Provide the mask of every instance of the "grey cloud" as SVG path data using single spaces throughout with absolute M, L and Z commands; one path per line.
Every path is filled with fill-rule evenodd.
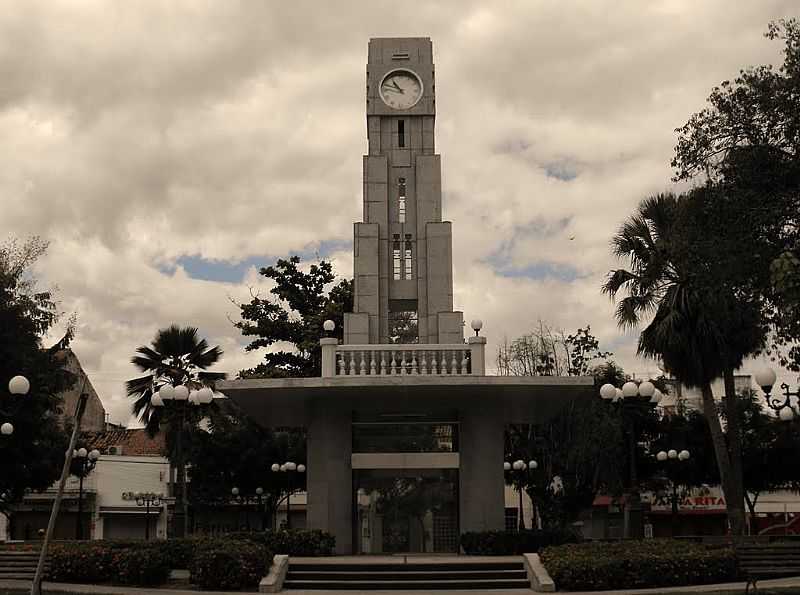
M 768 0 L 731 6 L 726 0 L 679 0 L 610 2 L 541 0 L 411 2 L 155 2 L 76 3 L 44 0 L 0 4 L 0 235 L 38 233 L 54 240 L 41 274 L 60 286 L 65 309 L 79 311 L 82 326 L 75 347 L 119 416 L 125 413 L 121 382 L 133 372 L 127 362 L 136 345 L 149 341 L 158 327 L 174 322 L 199 325 L 227 351 L 222 367 L 232 371 L 252 365 L 259 354 L 245 354 L 227 316 L 232 310 L 228 295 L 246 300 L 250 285 L 267 290 L 253 270 L 240 285 L 206 282 L 158 270 L 188 254 L 211 260 L 241 261 L 251 256 L 299 251 L 313 242 L 348 242 L 361 212 L 361 155 L 365 152 L 364 81 L 367 41 L 370 36 L 427 35 L 433 38 L 437 73 L 437 150 L 442 154 L 446 217 L 454 222 L 456 307 L 487 322 L 486 333 L 495 342 L 542 318 L 569 329 L 590 322 L 604 341 L 622 341 L 620 362 L 636 371 L 633 335 L 621 336 L 612 318 L 613 307 L 597 288 L 611 265 L 607 239 L 643 195 L 668 188 L 675 128 L 701 107 L 710 88 L 748 64 L 779 61 L 779 46 L 760 37 L 767 22 L 796 10 L 795 0 Z M 538 262 L 579 271 L 576 280 L 501 277 L 484 263 L 494 253 L 516 270 Z M 343 275 L 352 274 L 351 256 L 344 249 L 331 255 Z

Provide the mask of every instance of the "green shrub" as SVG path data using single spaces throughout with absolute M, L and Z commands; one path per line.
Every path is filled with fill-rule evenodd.
M 151 547 L 158 556 L 163 558 L 170 569 L 190 569 L 196 550 L 200 547 L 216 541 L 214 538 L 202 537 L 188 537 L 186 538 L 180 538 L 164 540 L 160 540 L 151 542 Z
M 736 565 L 734 552 L 731 548 L 709 549 L 700 544 L 674 540 L 647 540 L 610 543 L 591 543 L 566 545 L 544 548 L 540 554 L 546 568 L 560 590 L 603 590 L 666 587 L 685 585 L 729 582 L 736 579 Z
M 496 531 L 470 532 L 462 534 L 460 539 L 461 545 L 465 553 L 471 555 L 517 555 L 525 553 L 536 553 L 543 547 L 568 543 L 577 543 L 579 539 L 576 533 L 565 530 L 527 530 L 518 532 Z
M 117 572 L 114 561 L 114 550 L 109 546 L 101 542 L 87 542 L 80 544 L 55 544 L 49 548 L 48 554 L 49 566 L 48 576 L 50 581 L 59 582 L 96 584 L 111 581 Z
M 113 557 L 113 564 L 116 569 L 116 574 L 114 581 L 125 585 L 144 586 L 157 586 L 167 582 L 171 568 L 167 560 L 159 555 L 152 549 L 134 547 L 115 551 Z
M 128 543 L 112 541 L 91 541 L 89 542 L 68 542 L 55 544 L 49 548 L 49 580 L 57 582 L 96 584 L 101 583 L 119 583 L 127 585 L 154 586 L 166 582 L 171 568 L 168 560 L 158 554 L 156 542 L 138 542 Z
M 92 584 L 111 583 L 140 586 L 155 586 L 166 582 L 171 568 L 190 568 L 193 582 L 205 589 L 235 589 L 257 585 L 266 572 L 267 561 L 275 553 L 286 553 L 297 556 L 317 556 L 332 555 L 336 540 L 330 535 L 321 531 L 282 531 L 277 532 L 229 534 L 223 537 L 194 537 L 168 540 L 142 541 L 111 540 L 107 541 L 60 542 L 51 547 L 49 581 Z
M 243 540 L 229 539 L 221 540 L 201 546 L 196 549 L 191 568 L 191 582 L 206 590 L 232 590 L 255 586 L 266 573 L 267 559 L 272 557 L 264 547 Z
M 335 537 L 328 533 L 318 530 L 285 530 L 283 531 L 275 531 L 239 533 L 232 533 L 227 536 L 232 539 L 243 540 L 264 546 L 267 550 L 276 554 L 286 554 L 294 556 L 305 556 L 316 557 L 333 555 L 335 547 Z

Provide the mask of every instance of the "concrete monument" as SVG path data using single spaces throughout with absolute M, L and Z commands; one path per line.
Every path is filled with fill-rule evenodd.
M 481 321 L 473 321 L 474 335 L 464 342 L 462 313 L 453 310 L 451 223 L 442 220 L 440 160 L 434 149 L 435 85 L 431 40 L 427 38 L 386 38 L 370 40 L 367 69 L 367 131 L 370 153 L 364 157 L 364 220 L 354 225 L 355 312 L 345 315 L 344 345 L 333 338 L 322 338 L 322 375 L 318 378 L 232 380 L 219 383 L 219 388 L 264 426 L 295 426 L 307 428 L 307 526 L 333 533 L 338 553 L 458 552 L 461 532 L 504 529 L 504 427 L 509 423 L 541 422 L 573 398 L 594 398 L 593 379 L 584 377 L 514 377 L 485 375 L 485 338 L 479 335 Z

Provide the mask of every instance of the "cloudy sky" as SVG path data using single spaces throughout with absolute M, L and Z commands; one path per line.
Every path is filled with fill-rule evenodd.
M 63 310 L 79 315 L 79 333 L 73 345 L 114 421 L 129 421 L 122 381 L 137 374 L 128 361 L 137 346 L 149 342 L 157 329 L 173 322 L 193 325 L 226 351 L 221 368 L 233 372 L 258 362 L 230 322 L 237 312 L 230 300 L 248 300 L 251 291 L 268 291 L 255 270 L 289 254 L 332 259 L 340 276 L 352 275 L 352 222 L 361 217 L 361 160 L 366 147 L 364 87 L 367 39 L 382 36 L 429 36 L 433 39 L 437 78 L 437 150 L 442 156 L 445 218 L 454 221 L 455 306 L 469 319 L 482 318 L 490 349 L 543 321 L 569 331 L 588 324 L 628 371 L 645 373 L 655 367 L 634 357 L 635 334 L 620 334 L 612 317 L 613 306 L 598 288 L 613 262 L 608 247 L 610 236 L 643 196 L 670 188 L 673 130 L 701 107 L 711 88 L 747 65 L 780 62 L 780 45 L 762 38 L 768 21 L 797 13 L 796 0 L 554 0 L 418 2 L 224 1 L 115 2 L 0 1 L 0 238 L 38 234 L 52 242 L 38 273 L 45 282 L 59 287 Z

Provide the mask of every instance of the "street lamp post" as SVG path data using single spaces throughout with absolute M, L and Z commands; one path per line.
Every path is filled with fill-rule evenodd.
M 648 379 L 638 384 L 633 381 L 626 381 L 620 389 L 609 383 L 602 385 L 599 392 L 601 398 L 619 408 L 623 415 L 625 410 L 643 409 L 657 406 L 663 397 L 663 393 Z M 631 537 L 632 530 L 631 511 L 641 509 L 640 495 L 637 488 L 638 480 L 636 461 L 636 425 L 634 416 L 630 416 L 629 427 L 627 434 L 627 446 L 630 463 L 628 480 L 629 486 L 629 502 L 626 502 L 623 519 L 624 526 L 623 533 L 625 537 Z
M 99 450 L 95 449 L 88 452 L 86 448 L 81 447 L 73 452 L 73 474 L 78 476 L 79 482 L 78 512 L 76 526 L 76 540 L 83 540 L 83 525 L 82 521 L 83 513 L 83 483 L 84 479 L 95 467 L 100 456 Z
M 20 397 L 26 396 L 30 389 L 30 384 L 26 377 L 18 375 L 11 378 L 8 384 L 8 391 L 11 396 L 10 406 L 7 408 L 0 408 L 0 415 L 6 418 L 11 418 L 16 415 L 23 402 Z M 9 420 L 0 425 L 0 436 L 10 436 L 14 431 L 14 426 Z
M 291 509 L 290 500 L 292 492 L 292 476 L 296 473 L 301 474 L 306 472 L 306 466 L 302 464 L 296 464 L 293 462 L 289 461 L 282 464 L 277 463 L 271 464 L 271 469 L 273 472 L 286 473 L 286 501 L 287 509 L 286 526 L 287 530 L 291 529 Z M 280 501 L 279 499 L 278 504 L 279 506 Z
M 531 460 L 527 463 L 520 459 L 513 462 L 504 461 L 503 466 L 504 472 L 509 474 L 513 481 L 515 480 L 517 484 L 517 489 L 519 497 L 518 522 L 518 529 L 520 532 L 526 529 L 524 521 L 523 509 L 522 484 L 527 477 L 529 473 L 537 469 L 538 465 L 537 461 Z
M 263 501 L 263 495 L 264 491 L 262 487 L 258 486 L 255 491 L 257 502 L 258 510 L 261 517 L 261 528 L 262 532 L 267 530 L 267 521 L 265 507 Z
M 175 409 L 179 421 L 175 444 L 177 465 L 177 473 L 175 495 L 174 522 L 173 524 L 176 536 L 181 537 L 188 535 L 188 502 L 186 495 L 185 469 L 183 462 L 183 436 L 189 406 L 200 406 L 210 404 L 213 400 L 213 390 L 196 382 L 191 382 L 186 385 L 180 384 L 174 386 L 169 383 L 161 385 L 158 391 L 153 393 L 150 402 L 151 406 L 159 408 Z M 190 390 L 190 386 L 200 387 Z
M 145 540 L 149 542 L 149 535 L 150 519 L 149 512 L 151 506 L 156 508 L 161 506 L 164 497 L 162 493 L 144 492 L 146 493 L 138 492 L 134 495 L 137 506 L 145 506 Z
M 676 449 L 670 449 L 667 451 L 659 451 L 656 455 L 656 460 L 665 465 L 666 474 L 670 482 L 671 522 L 671 536 L 675 537 L 676 529 L 679 497 L 678 492 L 679 483 L 677 466 L 690 459 L 690 452 L 686 450 L 677 451 Z
M 782 382 L 781 387 L 783 394 L 774 397 L 771 395 L 773 387 L 777 379 L 775 371 L 770 368 L 766 368 L 756 373 L 755 378 L 757 383 L 762 389 L 765 394 L 767 404 L 772 409 L 778 413 L 779 418 L 783 421 L 791 421 L 798 415 L 797 406 L 797 401 L 800 400 L 800 389 L 792 392 L 788 383 Z M 793 398 L 795 399 L 795 404 L 791 403 Z
M 261 515 L 261 530 L 265 531 L 267 526 L 266 515 L 263 503 L 263 497 L 264 491 L 262 487 L 257 487 L 253 496 L 242 495 L 238 487 L 232 487 L 231 492 L 232 500 L 237 504 L 243 507 L 255 502 L 257 512 Z M 249 532 L 251 530 L 249 514 L 245 507 L 246 523 L 246 527 Z

